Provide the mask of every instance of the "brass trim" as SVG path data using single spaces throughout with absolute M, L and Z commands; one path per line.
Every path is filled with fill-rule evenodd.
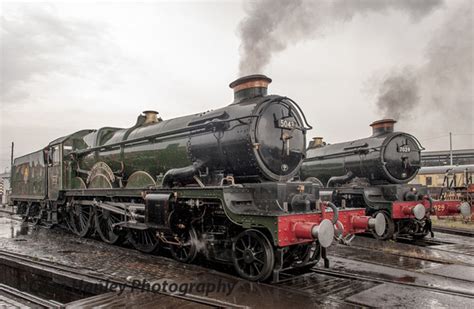
M 323 137 L 313 137 L 313 146 L 321 146 L 323 143 Z
M 159 122 L 158 117 L 158 112 L 150 110 L 146 110 L 148 111 L 144 111 L 143 113 L 145 116 L 145 120 L 144 124 L 148 124 L 155 123 Z
M 265 80 L 252 80 L 254 81 L 249 81 L 238 85 L 233 88 L 234 92 L 236 92 L 247 89 L 252 88 L 268 88 L 269 82 Z
M 371 126 L 371 127 L 375 129 L 382 128 L 393 128 L 396 121 L 392 119 L 381 119 L 383 120 L 376 121 L 369 125 Z

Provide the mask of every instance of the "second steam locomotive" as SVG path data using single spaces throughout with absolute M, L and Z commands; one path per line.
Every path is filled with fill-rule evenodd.
M 469 204 L 458 201 L 436 201 L 431 199 L 425 186 L 408 184 L 416 175 L 421 165 L 421 154 L 422 146 L 414 136 L 404 132 L 394 132 L 394 119 L 384 119 L 371 124 L 373 131 L 370 137 L 352 141 L 327 145 L 322 142 L 322 138 L 315 138 L 310 145 L 307 153 L 307 157 L 302 165 L 300 174 L 301 178 L 316 183 L 321 187 L 320 194 L 323 200 L 331 201 L 342 208 L 365 207 L 367 215 L 372 216 L 383 215 L 387 224 L 387 228 L 383 234 L 373 233 L 376 238 L 384 240 L 399 236 L 410 236 L 414 238 L 422 238 L 431 232 L 431 225 L 430 214 L 437 212 L 443 215 L 461 213 L 467 216 L 470 212 Z

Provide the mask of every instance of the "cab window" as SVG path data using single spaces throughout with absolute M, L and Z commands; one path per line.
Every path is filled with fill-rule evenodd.
M 70 153 L 72 152 L 73 148 L 73 146 L 69 145 L 64 145 L 63 148 L 63 155 L 66 156 Z
M 48 165 L 50 166 L 55 165 L 60 162 L 60 156 L 59 145 L 55 145 L 57 146 L 50 147 L 48 153 Z
M 59 163 L 60 161 L 60 154 L 59 147 L 58 145 L 53 147 L 53 163 Z

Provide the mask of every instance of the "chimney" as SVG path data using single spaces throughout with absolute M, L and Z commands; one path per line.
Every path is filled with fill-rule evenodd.
M 323 146 L 326 144 L 323 141 L 323 137 L 314 137 L 313 137 L 311 142 L 310 140 L 309 148 L 318 148 Z
M 158 113 L 157 111 L 149 110 L 145 111 L 143 111 L 143 113 L 145 116 L 144 126 L 145 125 L 151 124 L 153 123 L 157 123 L 159 122 L 158 117 L 157 118 Z
M 245 76 L 238 79 L 233 82 L 228 86 L 233 89 L 234 93 L 234 102 L 232 103 L 237 103 L 243 100 L 259 96 L 263 96 L 267 95 L 267 90 L 268 86 L 272 81 L 269 77 L 259 74 L 255 74 L 253 75 Z
M 372 128 L 372 135 L 373 137 L 378 136 L 380 135 L 394 132 L 394 125 L 397 121 L 393 119 L 383 119 L 381 120 L 375 121 L 371 124 L 370 125 Z

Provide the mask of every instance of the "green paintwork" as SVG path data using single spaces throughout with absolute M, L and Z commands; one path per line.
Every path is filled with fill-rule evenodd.
M 84 137 L 90 134 L 94 130 L 82 130 L 72 134 L 58 139 L 49 144 L 52 145 L 59 144 L 62 150 L 62 186 L 63 189 L 82 189 L 83 184 L 77 178 L 83 175 L 82 182 L 86 181 L 85 180 L 85 175 L 79 174 L 76 170 L 77 166 L 76 162 L 72 160 L 70 153 L 73 151 L 83 150 L 90 146 L 87 143 L 84 139 Z
M 88 183 L 88 188 L 95 189 L 108 189 L 113 187 L 112 184 L 106 175 L 102 174 L 96 174 L 90 181 L 89 185 Z
M 12 194 L 13 199 L 15 196 L 32 199 L 44 199 L 46 195 L 45 178 L 46 177 L 43 151 L 41 150 L 15 159 L 12 171 L 12 178 L 11 182 Z
M 222 188 L 211 188 L 177 189 L 172 191 L 177 192 L 177 198 L 188 199 L 214 199 L 220 201 L 227 216 L 230 220 L 244 228 L 250 228 L 265 229 L 269 231 L 272 236 L 272 241 L 276 247 L 278 244 L 278 218 L 281 214 L 273 214 L 271 215 L 267 214 L 263 215 L 253 214 L 239 214 L 232 212 L 229 206 L 226 202 L 226 200 L 232 200 L 225 197 L 239 191 L 247 191 L 247 189 L 241 188 L 234 188 L 224 187 Z
M 79 165 L 82 170 L 91 170 L 98 160 L 107 164 L 116 174 L 121 176 L 124 180 L 128 180 L 131 175 L 138 171 L 145 172 L 151 176 L 153 181 L 132 179 L 134 188 L 143 181 L 143 189 L 154 183 L 160 184 L 161 178 L 169 169 L 174 168 L 184 167 L 192 164 L 187 155 L 187 147 L 186 149 L 187 138 L 183 138 L 170 142 L 165 141 L 159 142 L 152 142 L 146 141 L 146 143 L 129 145 L 126 144 L 121 147 L 103 151 L 94 151 L 84 156 L 79 159 Z
M 48 164 L 48 195 L 49 199 L 54 200 L 58 199 L 59 195 L 59 190 L 63 190 L 63 179 L 62 174 L 63 176 L 62 165 L 63 161 L 62 159 L 63 153 L 62 144 L 56 144 L 58 145 L 53 145 L 49 147 L 49 153 L 53 152 L 52 159 Z
M 75 177 L 73 178 L 72 178 L 70 187 L 72 188 L 70 189 L 86 189 L 86 187 L 85 183 L 83 179 L 79 177 Z
M 156 184 L 154 180 L 148 173 L 142 171 L 138 171 L 134 173 L 128 178 L 126 188 L 144 188 L 152 186 L 155 186 Z

